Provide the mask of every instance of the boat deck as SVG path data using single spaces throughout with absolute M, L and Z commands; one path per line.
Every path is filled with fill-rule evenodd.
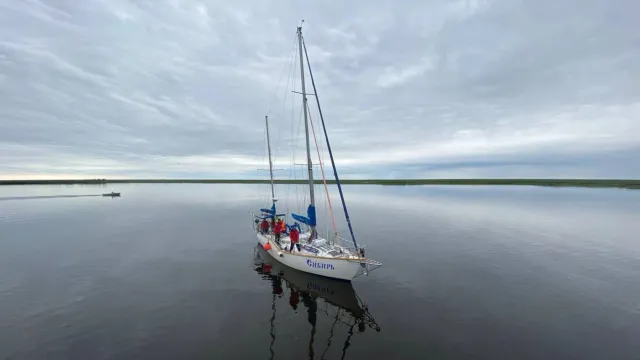
M 300 251 L 294 245 L 293 253 L 298 253 L 301 255 L 338 258 L 345 259 L 355 259 L 362 260 L 362 257 L 359 256 L 349 248 L 335 244 L 330 243 L 326 238 L 319 237 L 310 242 L 308 240 L 311 233 L 308 232 L 300 234 L 299 241 Z M 291 244 L 289 237 L 284 234 L 280 239 L 279 249 L 284 251 L 288 251 Z M 266 234 L 267 237 L 275 243 L 276 243 L 274 234 Z

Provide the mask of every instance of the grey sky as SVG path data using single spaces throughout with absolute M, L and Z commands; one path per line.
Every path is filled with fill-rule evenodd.
M 304 33 L 339 170 L 350 177 L 491 177 L 514 176 L 541 177 L 640 177 L 640 27 L 636 22 L 640 4 L 633 0 L 507 0 L 497 1 L 465 0 L 310 2 L 290 1 L 98 0 L 0 0 L 0 178 L 55 177 L 224 177 L 265 176 L 255 169 L 264 166 L 264 116 L 268 113 L 273 121 L 274 145 L 280 167 L 289 167 L 292 140 L 299 124 L 300 96 L 289 93 L 284 103 L 286 79 L 296 26 L 305 18 Z

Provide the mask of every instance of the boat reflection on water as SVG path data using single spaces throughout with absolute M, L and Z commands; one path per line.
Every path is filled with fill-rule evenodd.
M 317 316 L 318 313 L 328 316 L 333 320 L 326 347 L 322 355 L 322 359 L 331 345 L 335 326 L 339 323 L 349 327 L 348 335 L 344 343 L 342 353 L 343 359 L 350 342 L 351 337 L 357 332 L 364 332 L 367 327 L 379 332 L 380 328 L 358 296 L 350 282 L 337 280 L 302 272 L 286 266 L 273 259 L 259 244 L 254 250 L 254 269 L 265 280 L 271 281 L 272 289 L 271 343 L 270 350 L 272 359 L 274 355 L 273 346 L 275 341 L 274 324 L 276 313 L 276 298 L 284 297 L 284 284 L 289 290 L 289 303 L 296 310 L 299 302 L 307 309 L 308 321 L 311 325 L 311 336 L 309 345 L 310 359 L 314 356 L 313 344 L 315 336 Z

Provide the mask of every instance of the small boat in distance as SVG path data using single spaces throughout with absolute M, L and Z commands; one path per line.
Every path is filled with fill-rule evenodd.
M 121 193 L 111 192 L 112 193 L 108 193 L 102 194 L 102 196 L 119 197 Z

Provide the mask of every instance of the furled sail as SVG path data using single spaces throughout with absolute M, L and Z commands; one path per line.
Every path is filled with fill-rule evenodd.
M 307 215 L 306 217 L 302 215 L 296 214 L 291 214 L 294 219 L 303 223 L 310 226 L 316 226 L 316 215 L 315 208 L 313 205 L 309 205 L 309 206 L 307 210 Z

